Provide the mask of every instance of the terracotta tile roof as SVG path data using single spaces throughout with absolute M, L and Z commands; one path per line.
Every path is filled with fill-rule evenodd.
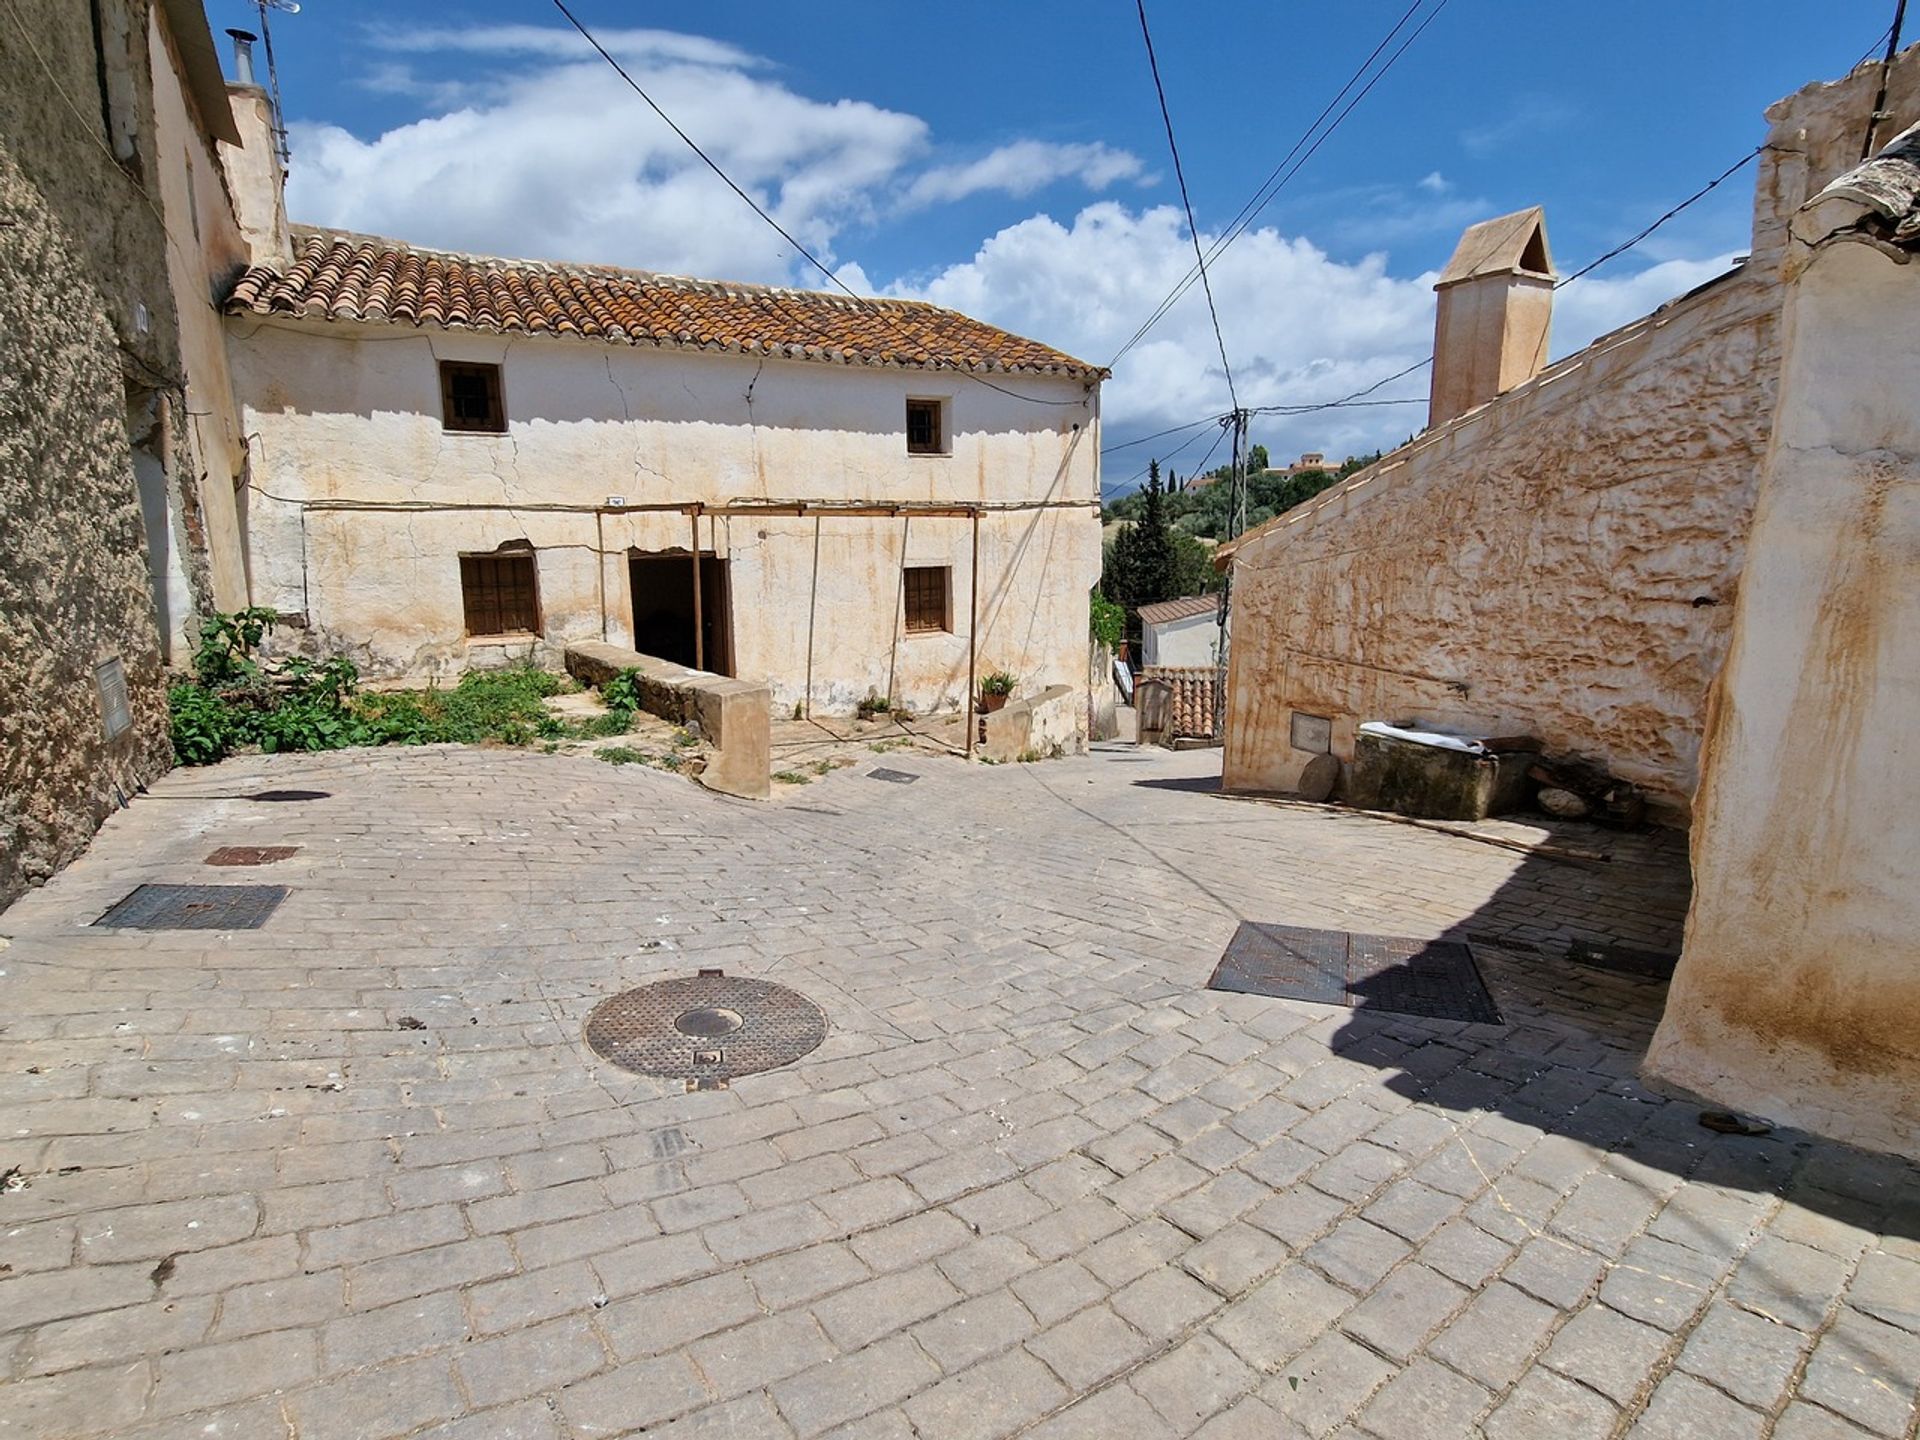
M 241 274 L 225 303 L 225 312 L 584 337 L 638 346 L 648 344 L 850 364 L 1048 374 L 1084 379 L 1104 378 L 1106 372 L 1079 359 L 950 310 L 914 301 L 866 298 L 678 277 L 609 267 L 515 260 L 431 251 L 386 239 L 301 227 L 294 232 L 294 261 L 284 269 L 257 265 Z
M 1218 612 L 1218 595 L 1200 595 L 1179 598 L 1140 607 L 1137 614 L 1144 623 L 1159 624 Z

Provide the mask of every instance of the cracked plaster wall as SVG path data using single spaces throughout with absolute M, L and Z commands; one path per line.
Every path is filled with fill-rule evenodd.
M 536 505 L 675 504 L 781 499 L 944 503 L 1077 500 L 1075 508 L 987 514 L 980 520 L 980 667 L 1016 671 L 1025 689 L 1084 680 L 1088 591 L 1099 570 L 1097 411 L 1079 381 L 998 376 L 995 383 L 1069 405 L 1030 405 L 953 375 L 445 331 L 235 318 L 227 324 L 252 450 L 251 538 L 256 601 L 308 617 L 307 648 L 346 651 L 372 676 L 422 678 L 525 656 L 553 666 L 570 638 L 633 643 L 628 552 L 688 549 L 692 530 L 685 514 L 542 513 Z M 810 516 L 709 516 L 700 521 L 700 548 L 729 564 L 734 674 L 770 683 L 781 710 L 805 696 L 811 632 L 814 706 L 844 713 L 871 692 L 926 710 L 965 703 L 971 522 L 959 517 L 820 517 Z M 458 556 L 524 540 L 536 550 L 542 633 L 537 642 L 473 643 L 464 635 Z M 508 434 L 453 434 L 442 429 L 438 359 L 501 363 Z M 901 564 L 951 566 L 952 633 L 902 634 Z M 907 397 L 946 400 L 953 453 L 933 458 L 905 453 Z M 314 508 L 313 501 L 349 500 L 426 506 L 400 513 Z
M 1769 110 L 1773 125 L 1756 181 L 1752 259 L 1740 273 L 1615 333 L 1482 408 L 1439 428 L 1248 541 L 1236 556 L 1224 781 L 1232 789 L 1292 790 L 1311 755 L 1289 745 L 1293 711 L 1332 717 L 1335 755 L 1350 762 L 1356 724 L 1374 719 L 1541 737 L 1550 753 L 1586 758 L 1645 788 L 1657 816 L 1684 822 L 1695 786 L 1707 693 L 1725 652 L 1753 499 L 1770 429 L 1779 357 L 1780 274 L 1788 216 L 1821 185 L 1856 162 L 1879 67 L 1866 66 L 1836 84 L 1812 86 Z M 1911 50 L 1896 63 L 1889 101 L 1907 114 L 1919 79 Z

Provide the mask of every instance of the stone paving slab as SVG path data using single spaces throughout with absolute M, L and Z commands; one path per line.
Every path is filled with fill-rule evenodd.
M 501 750 L 427 748 L 240 760 L 171 775 L 106 826 L 90 853 L 0 921 L 0 1376 L 0 1436 L 316 1437 L 861 1436 L 1913 1436 L 1920 1355 L 1920 1182 L 1912 1166 L 1790 1133 L 1721 1137 L 1634 1078 L 1664 987 L 1562 957 L 1571 941 L 1672 950 L 1686 899 L 1684 851 L 1672 837 L 1587 837 L 1615 860 L 1578 866 L 1337 810 L 1236 804 L 1205 792 L 1217 755 L 1112 754 L 996 769 L 895 752 L 911 787 L 830 774 L 782 807 L 725 800 L 661 772 Z M 583 1045 L 584 1017 L 610 993 L 707 965 L 792 986 L 826 1010 L 828 1039 L 801 1063 L 698 1094 L 609 1067 Z M 1421 937 L 1468 936 L 1506 1024 L 1463 1024 L 1207 991 L 1204 980 L 1244 921 Z M 270 876 L 292 892 L 260 931 L 125 931 L 89 924 L 139 883 L 208 883 L 205 856 L 226 845 L 298 845 Z M 324 798 L 261 804 L 261 789 L 324 791 Z

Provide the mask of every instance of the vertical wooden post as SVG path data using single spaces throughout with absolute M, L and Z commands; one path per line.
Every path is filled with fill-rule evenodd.
M 808 626 L 804 707 L 803 712 L 806 719 L 811 720 L 811 686 L 813 663 L 821 533 L 821 518 L 816 513 L 812 573 L 810 583 L 809 620 Z
M 608 618 L 605 567 L 606 557 L 604 535 L 604 507 L 596 507 L 595 515 L 596 525 L 596 542 L 595 555 L 598 578 L 598 593 L 600 614 L 601 640 L 604 644 L 608 639 Z
M 699 524 L 700 507 L 696 504 L 690 511 L 692 550 L 692 565 L 693 617 L 695 670 L 704 669 L 704 649 Z
M 969 603 L 968 674 L 965 755 L 971 761 L 975 744 L 976 667 L 977 651 L 979 540 L 980 511 L 977 506 L 972 509 L 972 554 L 969 579 L 970 589 Z
M 901 638 L 905 623 L 905 576 L 909 551 L 911 514 L 903 515 L 902 541 L 893 620 L 893 635 L 890 652 L 887 692 L 884 698 L 891 704 L 896 697 L 897 661 Z

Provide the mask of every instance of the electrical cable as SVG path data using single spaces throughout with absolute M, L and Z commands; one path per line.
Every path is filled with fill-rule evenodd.
M 1240 408 L 1203 253 L 1200 236 L 1186 181 L 1148 23 L 1144 0 L 1136 0 L 1137 13 L 1160 111 L 1196 257 L 1196 263 L 1211 319 L 1233 409 L 1237 412 Z
M 889 324 L 897 336 L 915 349 L 931 349 L 892 320 L 876 297 L 861 297 L 727 174 L 723 168 L 651 97 L 562 0 L 552 0 L 556 8 L 629 87 L 719 179 L 836 288 L 863 306 L 873 306 L 876 317 Z M 1077 408 L 1088 404 L 1088 400 L 1052 400 L 1026 395 L 989 382 L 949 356 L 936 356 L 954 372 L 997 392 L 1033 404 Z M 778 287 L 768 287 L 778 305 Z
M 1288 166 L 1328 113 L 1339 103 L 1425 0 L 1417 0 L 1312 123 L 1248 201 L 1207 253 L 1206 260 L 1215 260 L 1251 223 L 1330 136 L 1445 7 L 1449 0 L 1441 0 L 1328 126 L 1288 170 Z M 1112 358 L 1106 368 L 1112 369 L 1187 292 L 1200 272 L 1191 268 Z

